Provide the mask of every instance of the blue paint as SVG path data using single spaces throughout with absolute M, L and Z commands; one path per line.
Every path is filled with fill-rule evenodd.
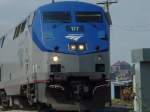
M 103 51 L 108 51 L 109 49 L 109 26 L 107 20 L 106 22 L 105 14 L 104 10 L 100 7 L 92 4 L 80 2 L 57 2 L 59 3 L 50 4 L 43 6 L 37 9 L 36 13 L 35 11 L 35 16 L 33 21 L 32 30 L 32 36 L 33 40 L 40 50 L 47 52 L 55 52 L 54 49 L 57 45 L 59 48 L 59 52 L 67 54 L 76 54 L 78 55 L 87 54 L 91 53 L 96 52 L 96 46 L 100 46 L 101 53 Z M 71 23 L 44 23 L 42 17 L 43 12 L 47 12 L 50 11 L 67 11 L 71 13 L 72 21 Z M 98 23 L 80 23 L 76 22 L 75 16 L 75 12 L 77 11 L 87 11 L 100 12 L 103 16 L 103 21 Z M 80 44 L 78 43 L 86 43 L 87 47 L 87 50 L 83 52 L 72 52 L 69 50 L 68 49 L 68 44 L 73 42 Z M 76 27 L 81 26 L 84 28 L 84 32 L 70 32 L 66 30 L 66 26 L 71 26 Z M 66 38 L 65 37 L 71 34 L 82 35 L 83 35 L 78 41 L 74 41 Z

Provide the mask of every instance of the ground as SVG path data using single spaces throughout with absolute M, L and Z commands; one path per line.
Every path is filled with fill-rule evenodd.
M 11 111 L 4 111 L 5 112 L 38 112 L 36 111 L 29 111 L 17 110 L 13 110 Z M 3 111 L 2 111 L 2 112 L 3 112 Z
M 134 112 L 132 110 L 122 106 L 123 107 L 115 106 L 111 108 L 100 109 L 98 112 Z M 27 110 L 16 110 L 2 111 L 0 106 L 0 112 L 37 112 L 36 110 L 32 111 L 34 110 L 31 111 Z
M 134 112 L 128 109 L 124 108 L 113 107 L 115 108 L 110 108 L 102 109 L 98 112 Z M 38 112 L 36 111 L 30 111 L 16 110 L 11 110 L 9 111 L 3 111 L 6 112 Z M 0 112 L 4 112 L 2 111 L 0 110 Z

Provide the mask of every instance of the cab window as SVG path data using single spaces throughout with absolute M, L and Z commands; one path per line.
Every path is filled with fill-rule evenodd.
M 24 32 L 26 24 L 26 20 L 20 24 L 16 27 L 15 32 L 13 38 L 13 40 L 17 38 L 18 36 L 19 38 L 19 33 L 20 35 L 23 31 Z
M 102 21 L 102 14 L 99 12 L 87 12 L 83 11 L 85 12 L 76 12 L 76 21 L 78 22 L 82 22 L 87 23 L 85 22 L 97 23 Z
M 71 21 L 71 13 L 67 12 L 44 12 L 43 15 L 43 22 L 46 23 L 70 23 Z
M 5 36 L 4 36 L 0 38 L 0 48 L 2 48 L 4 44 Z

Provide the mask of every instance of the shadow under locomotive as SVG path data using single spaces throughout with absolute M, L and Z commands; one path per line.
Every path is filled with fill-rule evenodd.
M 65 79 L 67 80 L 58 79 L 60 78 L 56 79 L 55 80 L 54 75 L 58 74 L 62 76 L 63 74 L 64 73 L 55 73 L 52 75 L 50 75 L 50 81 L 47 85 L 47 92 L 48 97 L 50 97 L 58 103 L 61 104 L 78 105 L 80 109 L 80 105 L 84 111 L 84 107 L 87 111 L 87 109 L 91 109 L 104 108 L 106 103 L 109 103 L 111 106 L 110 95 L 110 88 L 109 83 L 106 79 L 105 75 L 103 74 L 101 78 L 92 80 L 91 81 L 90 76 L 83 76 L 79 75 L 81 74 L 80 72 L 78 76 L 77 74 L 79 73 L 68 73 L 68 77 Z M 66 77 L 66 74 L 63 75 L 65 75 Z M 55 104 L 54 102 L 53 104 Z

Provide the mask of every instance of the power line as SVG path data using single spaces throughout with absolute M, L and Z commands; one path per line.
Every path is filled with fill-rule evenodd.
M 150 27 L 150 24 L 146 24 L 136 25 L 123 25 L 113 24 L 113 26 L 123 27 L 130 28 L 141 28 Z
M 150 32 L 150 26 L 146 25 L 144 26 L 143 24 L 142 26 L 140 25 L 141 26 L 135 25 L 136 26 L 124 25 L 126 26 L 122 25 L 118 25 L 115 24 L 111 25 L 111 30 L 121 30 L 128 31 L 141 32 Z

